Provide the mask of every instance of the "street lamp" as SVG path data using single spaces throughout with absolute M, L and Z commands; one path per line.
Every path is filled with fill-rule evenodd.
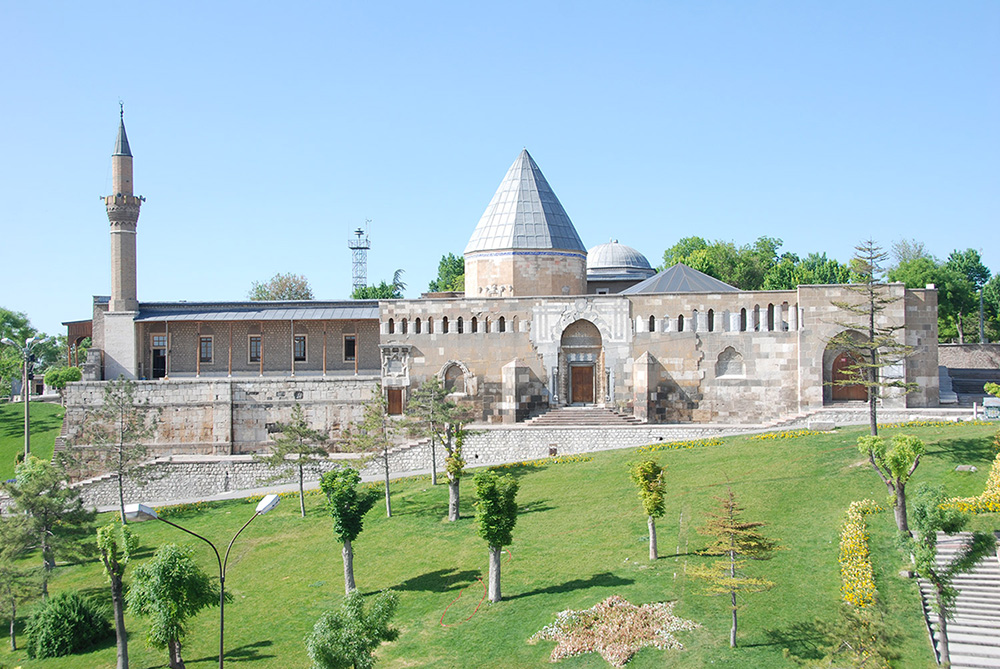
M 24 458 L 26 462 L 30 453 L 30 429 L 29 406 L 29 387 L 28 382 L 32 376 L 31 368 L 35 360 L 31 350 L 37 344 L 51 341 L 37 336 L 26 339 L 24 347 L 22 347 L 7 337 L 0 340 L 4 344 L 17 348 L 21 354 L 23 362 L 22 385 L 22 395 L 24 406 Z
M 220 669 L 224 668 L 224 612 L 225 590 L 225 575 L 230 551 L 236 539 L 257 516 L 262 515 L 275 508 L 280 500 L 277 494 L 268 494 L 257 505 L 254 515 L 243 525 L 230 542 L 223 559 L 214 544 L 205 537 L 163 518 L 159 517 L 154 509 L 144 504 L 131 504 L 125 506 L 125 515 L 126 519 L 135 521 L 158 520 L 194 536 L 209 544 L 215 553 L 218 562 L 220 582 L 220 617 L 219 650 L 219 665 Z

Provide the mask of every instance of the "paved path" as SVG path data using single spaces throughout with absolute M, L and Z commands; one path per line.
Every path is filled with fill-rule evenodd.
M 982 560 L 973 571 L 956 577 L 955 582 L 958 592 L 954 615 L 949 619 L 947 627 L 951 665 L 954 669 L 1000 669 L 1000 561 L 995 554 Z M 937 564 L 944 565 L 951 561 L 961 547 L 971 536 L 970 532 L 952 535 L 938 534 Z M 924 612 L 930 628 L 936 653 L 939 636 L 934 610 L 934 589 L 930 583 L 922 579 L 919 583 Z

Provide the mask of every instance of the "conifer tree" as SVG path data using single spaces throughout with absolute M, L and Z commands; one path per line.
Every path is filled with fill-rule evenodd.
M 304 491 L 304 469 L 311 457 L 326 455 L 327 451 L 323 445 L 327 440 L 327 435 L 310 428 L 305 418 L 301 405 L 296 403 L 292 411 L 291 422 L 276 424 L 275 431 L 279 436 L 274 438 L 270 454 L 266 456 L 255 455 L 255 459 L 278 471 L 275 478 L 280 478 L 292 472 L 298 473 L 300 509 L 301 517 L 305 518 Z
M 19 604 L 37 595 L 39 587 L 38 569 L 27 568 L 21 561 L 28 549 L 26 541 L 27 537 L 22 528 L 22 519 L 18 516 L 0 516 L 0 606 L 9 613 L 10 621 L 9 631 L 11 650 L 17 651 L 16 628 L 16 617 Z
M 772 558 L 774 551 L 779 549 L 777 543 L 757 531 L 765 523 L 742 520 L 741 515 L 744 509 L 737 504 L 734 493 L 729 488 L 727 498 L 717 498 L 721 505 L 720 514 L 708 513 L 709 519 L 697 532 L 702 535 L 713 537 L 714 541 L 697 553 L 704 555 L 724 557 L 708 566 L 696 566 L 689 571 L 693 576 L 707 582 L 707 593 L 715 595 L 729 595 L 732 617 L 730 636 L 730 647 L 736 647 L 738 594 L 766 591 L 775 585 L 771 581 L 746 575 L 742 570 L 746 560 L 767 560 Z
M 631 479 L 638 489 L 638 494 L 648 518 L 649 544 L 649 559 L 654 561 L 658 558 L 655 518 L 662 517 L 665 512 L 665 486 L 664 475 L 665 469 L 651 459 L 632 464 L 630 471 Z
M 363 404 L 363 419 L 347 433 L 345 438 L 351 449 L 356 452 L 381 453 L 384 474 L 386 513 L 387 517 L 392 517 L 391 506 L 388 450 L 393 443 L 397 428 L 396 422 L 388 413 L 387 401 L 380 384 L 376 384 L 372 398 Z

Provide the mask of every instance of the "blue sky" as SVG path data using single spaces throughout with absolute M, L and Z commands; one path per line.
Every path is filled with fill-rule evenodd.
M 589 247 L 613 238 L 640 250 L 655 264 L 675 241 L 689 235 L 747 243 L 762 235 L 782 238 L 785 252 L 822 251 L 846 261 L 856 243 L 870 236 L 885 246 L 903 237 L 921 240 L 940 258 L 954 249 L 979 248 L 995 273 L 1000 263 L 1000 2 L 835 2 L 173 3 L 27 3 L 0 1 L 0 58 L 3 62 L 0 179 L 5 269 L 0 306 L 26 312 L 37 327 L 55 333 L 63 320 L 89 318 L 91 295 L 110 292 L 108 223 L 100 197 L 111 190 L 110 158 L 122 99 L 135 163 L 136 192 L 147 197 L 139 222 L 139 300 L 243 300 L 252 281 L 288 271 L 306 275 L 320 299 L 343 299 L 350 293 L 351 257 L 346 245 L 353 229 L 372 219 L 368 279 L 377 282 L 404 268 L 410 298 L 425 290 L 444 252 L 461 253 L 495 189 L 522 147 L 531 152 Z

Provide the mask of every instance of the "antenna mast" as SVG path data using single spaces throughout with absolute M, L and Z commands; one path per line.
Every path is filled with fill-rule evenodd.
M 372 219 L 366 219 L 365 225 L 365 229 L 359 228 L 354 231 L 355 238 L 349 239 L 348 246 L 352 251 L 353 260 L 352 273 L 352 289 L 356 290 L 360 288 L 364 288 L 367 284 L 367 253 L 371 246 L 368 234 L 368 229 Z

